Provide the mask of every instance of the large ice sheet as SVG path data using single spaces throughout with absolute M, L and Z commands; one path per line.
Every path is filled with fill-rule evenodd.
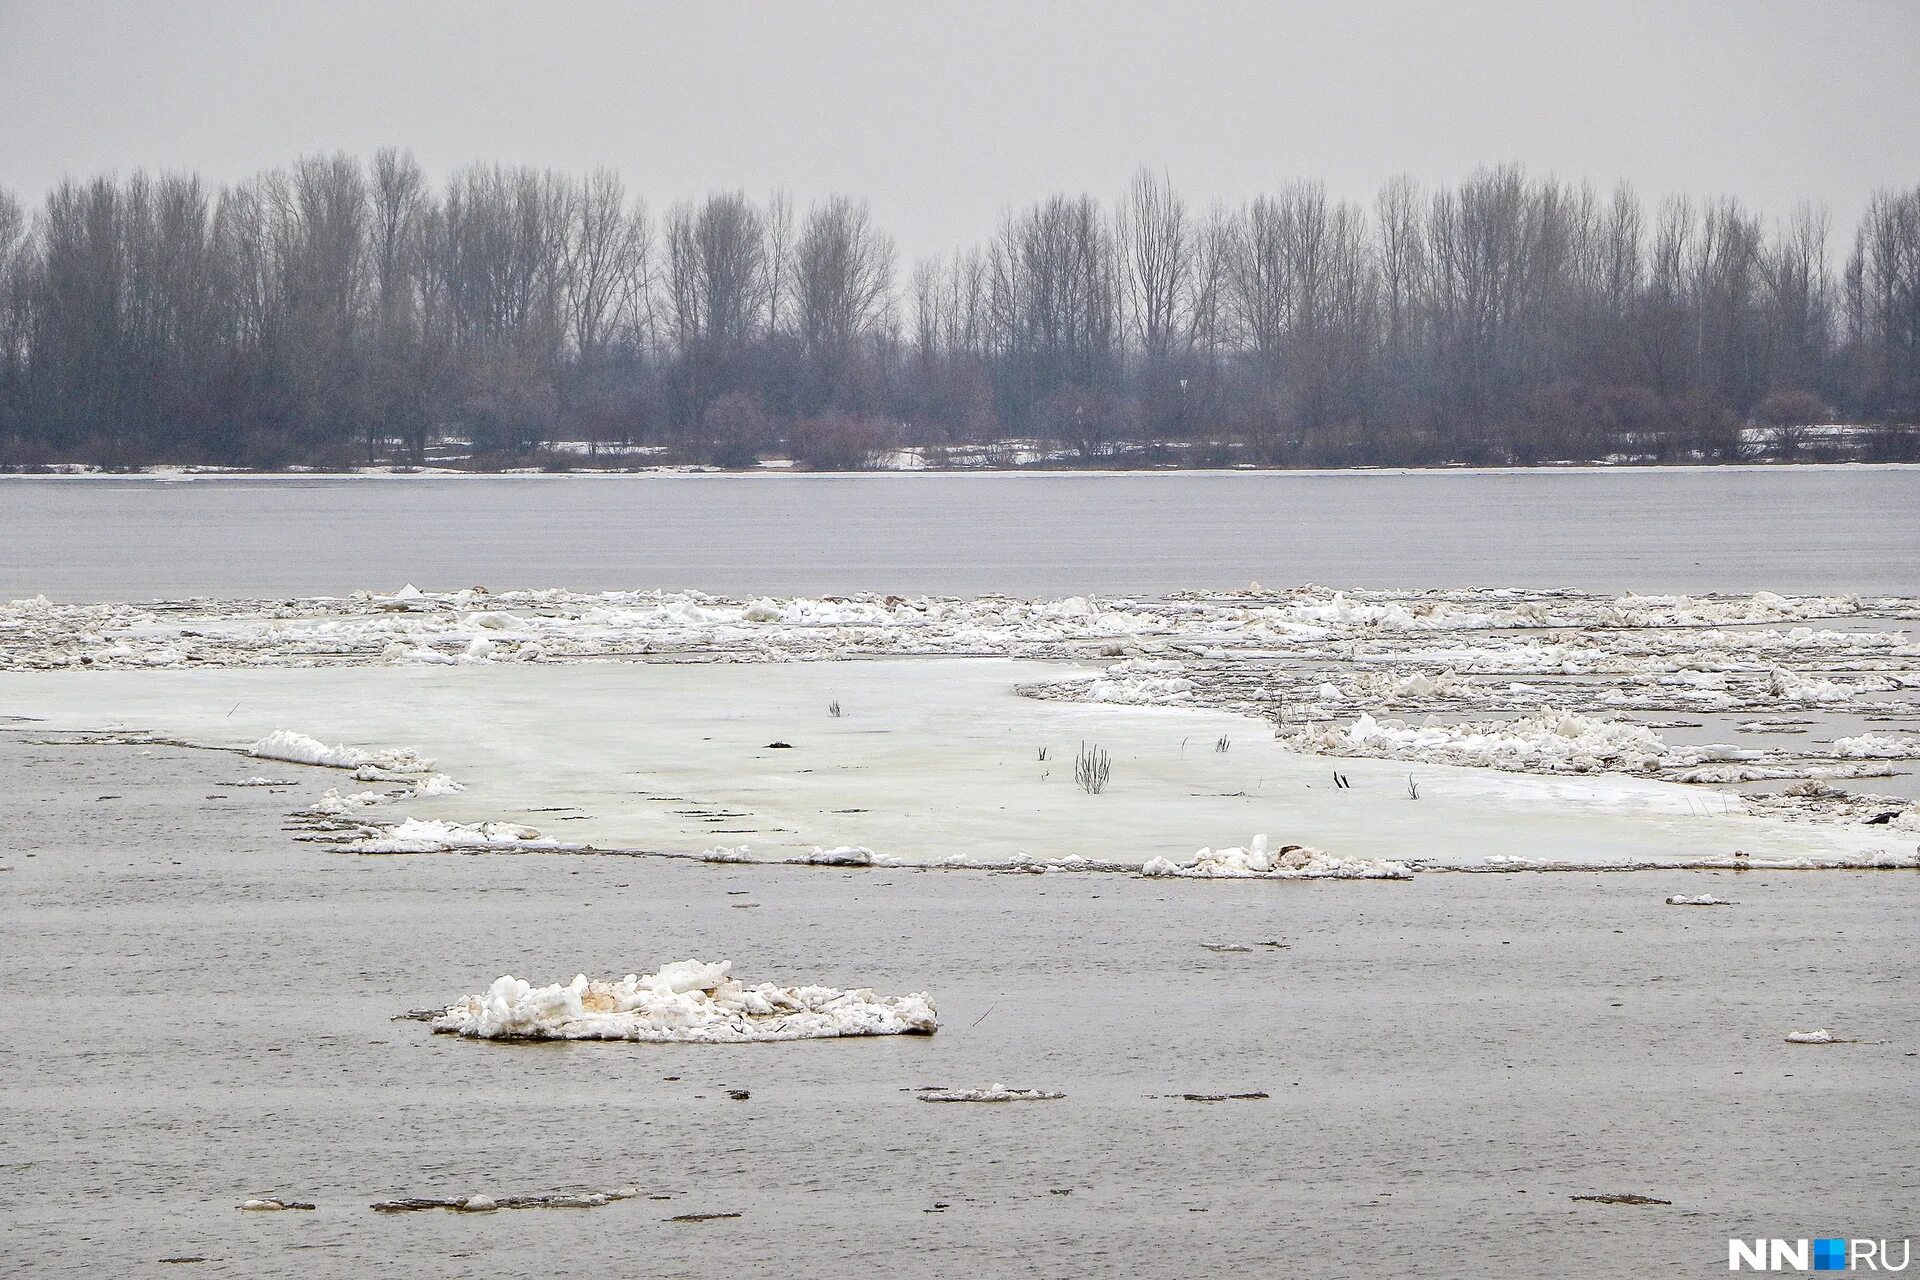
M 1002 861 L 1018 857 L 1190 862 L 1200 847 L 1235 848 L 1253 831 L 1344 857 L 1476 866 L 1498 858 L 1608 865 L 1748 857 L 1790 860 L 1911 855 L 1911 834 L 1872 826 L 1800 823 L 1744 814 L 1741 799 L 1660 781 L 1610 776 L 1529 776 L 1472 768 L 1307 756 L 1284 749 L 1264 723 L 1219 711 L 1025 699 L 1014 688 L 1058 673 L 1048 664 L 1002 660 L 922 659 L 858 662 L 9 673 L 2 688 L 8 710 L 72 729 L 124 725 L 238 751 L 282 728 L 363 750 L 414 748 L 467 786 L 458 794 L 402 795 L 389 803 L 394 818 L 523 824 L 569 843 L 687 853 L 745 843 L 756 856 L 805 858 L 816 848 L 863 847 L 889 859 Z M 1112 782 L 1097 796 L 1075 786 L 1072 757 L 1083 741 L 1112 753 Z M 1334 788 L 1332 766 L 1352 785 Z

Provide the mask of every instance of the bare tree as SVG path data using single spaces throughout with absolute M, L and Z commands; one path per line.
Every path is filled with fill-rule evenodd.
M 681 379 L 680 414 L 683 423 L 698 423 L 712 397 L 732 389 L 743 378 L 749 346 L 762 329 L 769 292 L 765 221 L 741 192 L 711 195 L 700 206 L 678 205 L 669 214 L 666 233 L 667 299 L 679 354 Z
M 892 239 L 874 227 L 866 203 L 835 196 L 810 210 L 794 251 L 795 316 L 812 386 L 803 398 L 803 411 L 814 414 L 827 407 L 853 408 L 850 380 L 859 342 L 872 337 L 889 312 L 893 287 L 894 253 Z

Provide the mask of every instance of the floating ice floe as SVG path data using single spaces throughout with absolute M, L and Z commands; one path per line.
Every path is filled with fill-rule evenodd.
M 1268 1100 L 1271 1095 L 1265 1091 L 1256 1090 L 1236 1093 L 1185 1093 L 1178 1095 L 1180 1099 L 1193 1102 L 1210 1103 L 1245 1100 Z
M 646 851 L 644 856 L 687 858 L 708 863 L 771 866 L 820 866 L 859 868 L 863 867 L 921 871 L 973 871 L 1025 873 L 1082 872 L 1137 873 L 1141 864 L 1069 855 L 1046 859 L 1020 854 L 1004 858 L 986 858 L 964 853 L 946 855 L 923 861 L 913 861 L 893 855 L 877 853 L 863 846 L 814 847 L 809 854 L 785 858 L 757 858 L 746 844 L 735 846 L 716 846 L 693 855 Z
M 1844 757 L 1866 759 L 1903 759 L 1920 758 L 1920 738 L 1898 736 L 1890 734 L 1870 732 L 1860 735 L 1836 739 L 1832 745 L 1835 754 Z
M 1255 836 L 1250 847 L 1216 850 L 1204 848 L 1184 863 L 1160 857 L 1149 860 L 1139 870 L 1146 877 L 1305 879 L 1410 879 L 1413 871 L 1404 863 L 1390 860 L 1340 857 L 1308 846 L 1286 845 L 1271 851 L 1265 834 Z
M 1738 853 L 1706 855 L 1692 858 L 1626 859 L 1615 861 L 1590 861 L 1491 855 L 1479 863 L 1439 864 L 1414 864 L 1418 870 L 1457 873 L 1584 872 L 1622 872 L 1656 870 L 1808 871 L 1813 870 L 1904 870 L 1920 868 L 1920 854 L 1900 854 L 1884 851 L 1870 851 L 1857 854 L 1764 857 L 1745 856 Z
M 265 1212 L 295 1210 L 311 1211 L 317 1207 L 314 1203 L 286 1199 L 279 1197 L 259 1197 L 246 1200 L 236 1207 L 242 1210 L 254 1212 Z
M 986 1088 L 926 1090 L 916 1095 L 920 1101 L 931 1103 L 960 1103 L 967 1102 L 992 1103 L 1059 1100 L 1065 1097 L 1064 1093 L 1032 1089 L 1009 1089 L 1003 1083 L 996 1082 Z
M 293 781 L 271 778 L 261 775 L 257 775 L 220 784 L 224 786 L 238 788 L 255 788 L 289 786 L 294 785 Z
M 1831 1044 L 1840 1042 L 1829 1029 L 1822 1028 L 1812 1031 L 1803 1032 L 1797 1031 L 1789 1033 L 1785 1038 L 1786 1043 L 1801 1044 Z
M 1732 902 L 1709 894 L 1691 895 L 1678 894 L 1668 896 L 1665 900 L 1667 905 L 1702 907 L 1733 906 Z
M 288 730 L 276 730 L 247 749 L 247 754 L 254 757 L 316 766 L 355 770 L 370 769 L 398 775 L 426 774 L 432 770 L 433 761 L 409 749 L 396 749 L 371 751 L 340 745 L 330 746 L 308 735 Z
M 433 1031 L 485 1039 L 625 1040 L 651 1042 L 738 1043 L 865 1035 L 930 1034 L 938 1028 L 934 1005 L 924 992 L 889 998 L 867 989 L 843 990 L 820 986 L 780 987 L 766 982 L 749 987 L 730 977 L 731 961 L 707 962 L 688 960 L 665 965 L 655 974 L 627 976 L 612 982 L 577 976 L 569 983 L 537 987 L 509 975 L 497 979 L 487 990 L 451 1006 L 431 1023 Z
M 454 852 L 566 851 L 582 847 L 543 836 L 537 829 L 503 821 L 469 823 L 408 818 L 392 825 L 371 827 L 364 833 L 333 842 L 335 850 L 357 854 L 416 854 Z
M 492 1196 L 484 1194 L 447 1197 L 405 1197 L 375 1202 L 370 1207 L 376 1212 L 392 1214 L 440 1209 L 465 1213 L 488 1213 L 502 1210 L 540 1208 L 582 1209 L 603 1207 L 609 1204 L 638 1197 L 642 1193 L 636 1186 L 616 1190 Z

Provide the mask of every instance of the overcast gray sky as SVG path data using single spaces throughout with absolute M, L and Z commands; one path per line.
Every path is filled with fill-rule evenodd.
M 1920 8 L 1915 0 L 1358 3 L 777 3 L 451 4 L 418 2 L 190 3 L 0 0 L 0 183 L 36 201 L 60 175 L 186 167 L 225 182 L 311 151 L 408 145 L 437 177 L 473 158 L 620 171 L 657 206 L 716 187 L 788 188 L 800 201 L 835 190 L 867 197 L 910 257 L 982 239 L 1003 207 L 1062 189 L 1112 196 L 1141 163 L 1165 169 L 1190 197 L 1240 199 L 1298 176 L 1323 178 L 1335 194 L 1365 199 L 1396 171 L 1430 184 L 1457 180 L 1481 163 L 1511 161 L 1604 185 L 1624 176 L 1648 195 L 1737 193 L 1771 214 L 1808 195 L 1826 201 L 1844 231 L 1873 187 L 1920 184 Z

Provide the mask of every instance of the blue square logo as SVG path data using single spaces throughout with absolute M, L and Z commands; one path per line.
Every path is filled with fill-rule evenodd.
M 1847 1241 L 1839 1238 L 1825 1238 L 1813 1240 L 1813 1269 L 1817 1271 L 1824 1270 L 1843 1270 L 1847 1268 Z

